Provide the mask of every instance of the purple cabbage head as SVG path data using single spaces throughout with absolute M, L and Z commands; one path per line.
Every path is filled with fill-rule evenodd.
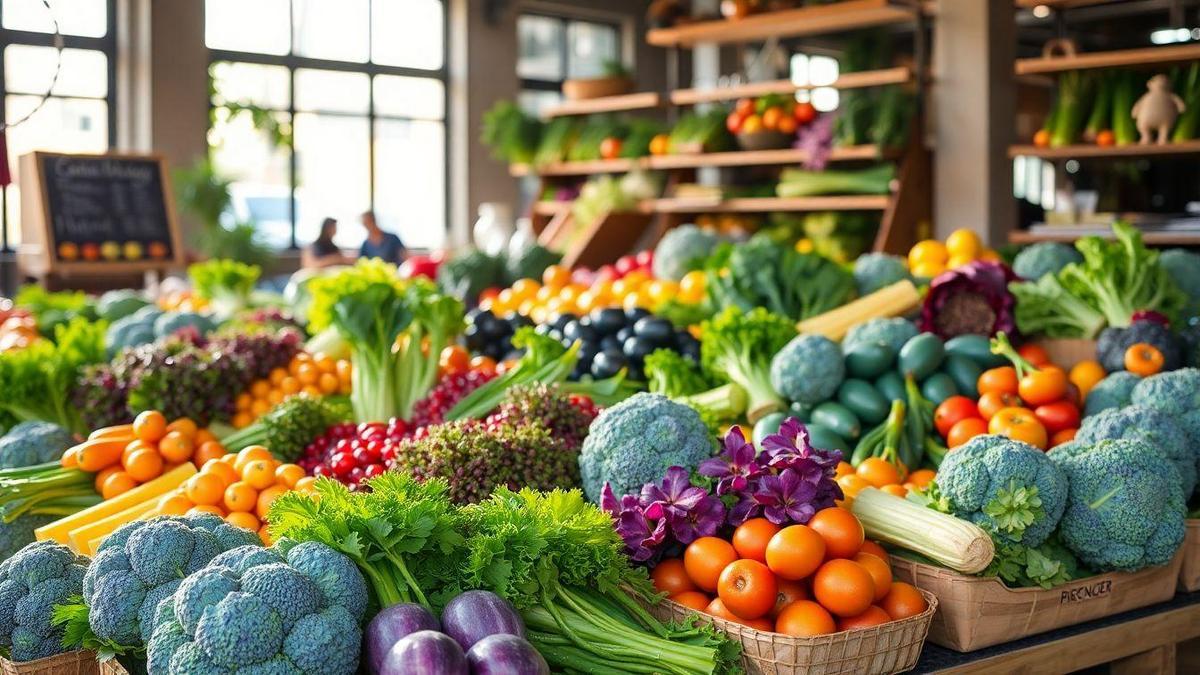
M 1015 338 L 1018 334 L 1014 312 L 1017 299 L 1008 291 L 1008 284 L 1016 279 L 1012 271 L 1001 262 L 975 261 L 956 269 L 945 272 L 933 279 L 923 305 L 919 325 L 921 331 L 933 333 L 944 339 L 966 334 L 991 336 L 1001 331 Z

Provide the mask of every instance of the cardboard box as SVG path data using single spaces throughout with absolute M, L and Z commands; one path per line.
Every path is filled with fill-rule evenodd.
M 1043 339 L 1036 342 L 1045 348 L 1049 354 L 1053 363 L 1067 370 L 1082 361 L 1089 360 L 1098 360 L 1096 349 L 1097 344 L 1096 340 L 1074 339 Z

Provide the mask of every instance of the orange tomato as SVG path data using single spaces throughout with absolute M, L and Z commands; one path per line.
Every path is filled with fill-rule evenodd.
M 258 460 L 272 460 L 273 458 L 269 450 L 262 446 L 258 445 L 250 445 L 238 452 L 234 461 L 234 467 L 240 475 L 246 464 Z
M 183 494 L 178 492 L 164 494 L 157 504 L 157 511 L 163 515 L 183 515 L 195 505 Z
M 741 558 L 754 560 L 762 563 L 766 563 L 766 550 L 769 542 L 781 528 L 765 518 L 754 518 L 745 522 L 734 531 L 731 542 L 735 550 Z
M 276 462 L 274 460 L 260 459 L 248 462 L 241 468 L 240 475 L 242 480 L 257 490 L 262 490 L 275 484 L 275 466 Z
M 980 415 L 984 420 L 990 420 L 1000 409 L 1011 407 L 1020 407 L 1023 403 L 1015 393 L 1011 393 L 992 391 L 981 394 L 977 405 Z
M 1127 348 L 1124 354 L 1124 365 L 1126 370 L 1142 377 L 1146 377 L 1156 374 L 1162 370 L 1164 362 L 1164 357 L 1161 351 L 1152 345 L 1142 342 L 1134 344 Z
M 280 464 L 275 470 L 275 479 L 277 484 L 281 484 L 290 489 L 295 487 L 297 481 L 305 476 L 305 472 L 303 468 L 295 464 Z
M 151 449 L 145 448 L 133 452 L 124 464 L 125 471 L 130 477 L 139 482 L 145 482 L 153 479 L 161 475 L 163 468 L 163 456 Z
M 761 115 L 753 114 L 744 118 L 742 123 L 741 132 L 742 133 L 750 134 L 759 132 L 763 130 L 763 125 Z
M 776 584 L 777 588 L 775 605 L 770 614 L 771 617 L 776 617 L 789 605 L 795 602 L 810 599 L 810 594 L 807 586 L 804 582 L 782 579 L 777 579 Z
M 784 528 L 771 538 L 764 553 L 768 568 L 780 578 L 795 581 L 806 578 L 819 568 L 826 554 L 827 544 L 820 534 L 807 525 L 796 524 Z
M 261 526 L 259 519 L 254 514 L 243 511 L 231 511 L 224 519 L 231 524 L 241 528 L 253 531 L 257 531 Z
M 242 481 L 237 481 L 227 487 L 223 494 L 223 506 L 230 511 L 240 511 L 251 512 L 257 507 L 258 491 L 246 482 Z
M 685 551 L 684 564 L 688 575 L 699 588 L 709 592 L 716 592 L 721 574 L 725 567 L 737 559 L 736 551 L 730 543 L 722 539 L 710 536 L 697 539 L 690 544 Z
M 863 566 L 871 575 L 875 586 L 875 602 L 880 601 L 888 594 L 892 580 L 892 572 L 887 561 L 871 553 L 861 551 L 852 559 Z
M 837 479 L 838 484 L 842 488 L 844 495 L 847 499 L 853 499 L 863 488 L 872 487 L 870 483 L 856 474 L 851 474 Z
M 312 476 L 306 476 L 296 481 L 296 483 L 293 489 L 300 492 L 310 493 L 313 491 L 313 487 L 317 479 Z
M 758 630 L 770 631 L 773 626 L 770 620 L 762 618 L 748 620 L 740 617 L 730 611 L 719 598 L 714 598 L 704 610 L 708 614 L 725 620 L 754 628 Z
M 1039 369 L 1028 372 L 1020 380 L 1018 386 L 1018 393 L 1021 399 L 1027 404 L 1034 407 L 1057 401 L 1063 398 L 1067 391 L 1068 380 L 1065 372 L 1056 366 L 1044 366 Z
M 609 137 L 602 140 L 600 147 L 600 154 L 602 159 L 615 159 L 619 157 L 622 147 L 622 141 L 614 137 Z
M 193 452 L 193 438 L 178 431 L 170 431 L 163 436 L 158 445 L 158 449 L 166 460 L 175 463 L 182 462 L 191 459 Z
M 167 421 L 164 415 L 160 412 L 152 410 L 148 410 L 138 414 L 133 423 L 133 430 L 136 437 L 147 443 L 154 443 L 163 437 L 166 432 Z
M 890 557 L 886 550 L 881 545 L 874 541 L 865 539 L 859 553 L 866 553 L 877 557 L 887 563 L 890 561 Z
M 223 480 L 220 476 L 210 473 L 199 473 L 188 479 L 184 485 L 184 492 L 188 499 L 198 505 L 215 505 L 221 502 L 226 486 Z
M 180 418 L 167 425 L 166 430 L 168 432 L 177 431 L 189 437 L 193 438 L 198 431 L 198 427 L 195 422 L 188 418 Z
M 193 437 L 193 445 L 198 447 L 201 444 L 212 441 L 220 441 L 208 428 L 203 428 L 197 430 Z
M 776 620 L 775 626 L 776 632 L 795 637 L 808 637 L 832 633 L 836 631 L 836 624 L 829 611 L 816 602 L 808 600 L 800 600 L 789 605 L 782 610 Z
M 1047 129 L 1040 129 L 1033 135 L 1033 144 L 1037 147 L 1042 148 L 1050 146 L 1051 134 Z
M 738 114 L 744 117 L 748 116 L 754 113 L 756 108 L 756 103 L 754 99 L 750 98 L 741 98 L 736 101 L 734 111 Z
M 667 155 L 670 149 L 670 137 L 666 134 L 658 134 L 652 138 L 649 146 L 649 150 L 652 155 Z
M 1070 428 L 1068 429 L 1060 430 L 1052 435 L 1049 444 L 1051 448 L 1072 441 L 1075 437 L 1078 431 L 1076 428 Z
M 470 361 L 470 354 L 465 348 L 459 345 L 449 345 L 442 349 L 439 356 L 439 368 L 446 373 L 461 373 L 468 370 Z
M 853 513 L 846 509 L 838 507 L 830 507 L 817 512 L 807 525 L 819 534 L 826 543 L 826 558 L 852 558 L 860 549 L 865 537 L 863 527 Z
M 856 470 L 856 474 L 868 482 L 874 487 L 881 488 L 887 485 L 898 484 L 901 480 L 901 475 L 899 470 L 895 465 L 880 457 L 869 457 L 860 463 Z
M 217 475 L 220 478 L 226 487 L 239 480 L 240 478 L 233 466 L 217 459 L 211 459 L 201 468 L 201 473 Z
M 1026 343 L 1017 349 L 1017 354 L 1034 366 L 1039 368 L 1045 365 L 1051 364 L 1051 358 L 1048 352 L 1042 345 L 1035 343 Z
M 1108 129 L 1099 131 L 1096 135 L 1095 142 L 1098 146 L 1102 146 L 1106 147 L 1115 145 L 1116 141 L 1114 132 Z
M 287 369 L 280 367 L 272 369 L 268 375 L 267 380 L 270 385 L 278 386 L 289 374 Z M 297 361 L 298 364 L 303 361 Z
M 708 596 L 699 591 L 689 590 L 670 596 L 669 599 L 691 609 L 702 612 L 705 611 L 711 600 Z
M 908 477 L 908 481 L 921 488 L 928 486 L 936 476 L 936 471 L 929 469 L 920 469 L 912 472 Z
M 839 461 L 836 466 L 835 471 L 835 479 L 839 479 L 845 476 L 855 474 L 855 468 L 849 463 L 845 461 Z
M 227 454 L 225 448 L 217 441 L 206 441 L 193 451 L 192 459 L 193 463 L 202 467 L 210 460 L 215 459 L 219 459 Z
M 977 390 L 980 395 L 990 392 L 1006 393 L 1016 395 L 1018 391 L 1018 379 L 1016 371 L 1012 366 L 1003 366 L 984 371 L 977 381 Z
M 853 560 L 834 559 L 824 563 L 814 576 L 812 584 L 813 595 L 820 604 L 838 617 L 852 617 L 861 614 L 871 605 L 875 597 L 874 579 L 867 569 Z
M 718 595 L 727 608 L 740 618 L 749 620 L 765 616 L 775 606 L 777 589 L 776 579 L 767 566 L 758 561 L 744 559 L 733 562 L 722 571 L 718 583 Z
M 492 358 L 484 355 L 480 355 L 471 358 L 469 362 L 469 369 L 481 371 L 488 373 L 494 372 L 496 368 L 496 361 Z
M 938 431 L 944 438 L 948 435 L 949 431 L 957 422 L 968 418 L 979 417 L 979 411 L 975 401 L 968 397 L 959 395 L 949 397 L 937 406 L 934 415 L 934 424 Z
M 774 131 L 778 130 L 779 123 L 784 115 L 783 110 L 777 106 L 772 106 L 764 111 L 762 115 L 762 121 L 763 127 L 767 130 Z
M 883 492 L 903 498 L 905 498 L 909 489 L 900 484 L 890 484 L 878 488 Z
M 1070 382 L 1076 386 L 1079 391 L 1081 398 L 1086 399 L 1087 395 L 1094 386 L 1106 376 L 1106 372 L 1101 364 L 1093 360 L 1086 360 L 1078 363 L 1069 370 L 1068 378 Z
M 795 134 L 798 128 L 798 123 L 794 117 L 789 116 L 785 116 L 780 119 L 777 125 L 776 130 L 784 135 L 791 136 Z
M 111 499 L 124 493 L 136 487 L 139 483 L 130 475 L 124 471 L 115 471 L 108 476 L 101 486 L 100 493 L 104 500 Z
M 1013 407 L 1000 410 L 988 423 L 988 432 L 1005 436 L 1012 439 L 1021 441 L 1045 451 L 1048 444 L 1048 436 L 1045 428 L 1036 418 L 1032 411 L 1025 408 L 1019 408 Z
M 543 272 L 542 281 L 543 286 L 547 286 L 553 288 L 560 288 L 570 282 L 571 278 L 571 271 L 567 268 L 558 264 L 547 267 Z
M 886 611 L 876 605 L 871 605 L 862 614 L 852 617 L 839 618 L 837 622 L 838 631 L 846 631 L 872 627 L 882 625 L 891 622 L 892 618 L 888 615 Z
M 652 571 L 650 576 L 656 590 L 662 593 L 666 593 L 672 596 L 689 591 L 695 591 L 697 587 L 689 577 L 681 559 L 675 558 L 669 558 L 661 561 Z
M 927 601 L 915 587 L 905 582 L 893 582 L 888 593 L 879 604 L 894 621 L 918 615 L 925 611 L 928 607 Z

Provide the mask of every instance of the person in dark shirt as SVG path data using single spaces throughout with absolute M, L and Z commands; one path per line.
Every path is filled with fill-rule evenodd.
M 336 233 L 338 224 L 336 219 L 327 217 L 322 222 L 318 238 L 306 249 L 302 253 L 302 266 L 306 268 L 322 268 L 337 265 L 351 264 L 352 259 L 342 253 L 333 240 Z
M 372 211 L 365 211 L 361 217 L 361 221 L 368 234 L 360 247 L 360 257 L 369 258 L 379 258 L 389 263 L 398 264 L 404 260 L 406 253 L 406 248 L 398 236 L 392 233 L 386 232 L 378 226 L 375 215 Z

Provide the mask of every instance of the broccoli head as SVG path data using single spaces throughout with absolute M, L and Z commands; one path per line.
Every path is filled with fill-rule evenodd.
M 1156 409 L 1168 414 L 1178 425 L 1189 439 L 1200 469 L 1200 368 L 1185 368 L 1157 374 L 1137 382 L 1130 395 L 1131 402 L 1138 405 Z
M 1079 263 L 1083 262 L 1083 257 L 1074 247 L 1058 242 L 1040 242 L 1024 248 L 1014 257 L 1012 268 L 1014 273 L 1020 278 L 1031 281 L 1036 281 L 1044 276 L 1056 274 L 1065 266 L 1072 263 Z
M 714 454 L 716 443 L 698 412 L 689 406 L 674 402 L 659 394 L 639 393 L 603 411 L 593 422 L 582 447 L 579 460 L 583 486 L 589 498 L 598 504 L 604 484 L 609 483 L 615 495 L 635 494 L 645 483 L 659 480 L 669 467 L 679 466 L 691 469 Z
M 812 406 L 830 399 L 837 391 L 845 377 L 844 359 L 838 344 L 821 335 L 801 335 L 793 339 L 772 358 L 770 372 L 771 383 L 775 390 L 792 402 Z
M 1060 538 L 1086 565 L 1101 571 L 1117 570 L 1131 571 L 1167 563 L 1174 556 L 1185 536 L 1186 501 L 1174 465 L 1145 441 L 1130 439 L 1111 439 L 1091 443 L 1073 442 L 1052 451 L 1048 457 L 1066 473 L 1070 485 L 1067 505 L 1060 523 Z
M 1085 400 L 1084 411 L 1085 417 L 1096 415 L 1102 411 L 1107 409 L 1123 407 L 1130 404 L 1132 393 L 1135 387 L 1141 380 L 1139 376 L 1124 370 L 1109 373 L 1088 392 Z
M 691 224 L 685 224 L 667 231 L 663 236 L 654 250 L 652 267 L 655 277 L 662 279 L 680 280 L 688 272 L 700 268 L 705 260 L 713 251 L 719 241 L 715 234 Z
M 17 468 L 59 460 L 65 450 L 76 443 L 70 431 L 56 424 L 40 421 L 26 421 L 13 426 L 0 440 L 0 469 Z
M 0 646 L 9 649 L 12 660 L 20 662 L 43 658 L 67 651 L 62 645 L 63 627 L 52 625 L 51 616 L 55 605 L 66 603 L 68 599 L 81 593 L 83 579 L 88 561 L 66 547 L 51 541 L 39 541 L 27 545 L 10 558 L 0 562 Z
M 894 283 L 908 279 L 912 279 L 904 259 L 898 256 L 882 253 L 868 253 L 858 257 L 855 261 L 853 269 L 853 274 L 859 295 L 867 295 Z
M 216 557 L 206 566 L 184 579 L 155 624 L 147 648 L 148 672 L 186 675 L 197 672 L 301 673 L 353 673 L 357 670 L 362 621 L 367 603 L 367 584 L 352 561 L 323 544 L 307 542 L 268 549 L 255 546 L 238 547 Z
M 907 341 L 919 333 L 917 326 L 907 319 L 897 317 L 895 318 L 875 318 L 856 325 L 850 328 L 842 342 L 843 350 L 858 344 L 873 343 L 882 343 L 887 345 L 897 354 Z
M 88 622 L 92 632 L 99 638 L 119 645 L 135 647 L 144 645 L 150 636 L 159 604 L 172 594 L 160 588 L 166 586 L 173 591 L 185 577 L 207 565 L 217 555 L 232 548 L 258 543 L 257 534 L 234 526 L 211 514 L 184 516 L 168 516 L 133 522 L 120 527 L 100 545 L 83 581 L 83 600 L 88 609 Z
M 987 529 L 1000 539 L 1035 548 L 1046 540 L 1054 530 L 1066 504 L 1067 484 L 1065 475 L 1044 453 L 1030 445 L 998 435 L 982 435 L 974 438 L 947 455 L 938 470 L 937 483 L 943 495 L 947 498 L 953 514 Z
M 1113 372 L 1125 369 L 1125 352 L 1134 344 L 1143 343 L 1151 345 L 1163 354 L 1163 371 L 1170 371 L 1183 367 L 1184 349 L 1183 341 L 1165 325 L 1155 320 L 1142 319 L 1135 321 L 1127 327 L 1107 327 L 1099 335 L 1096 349 L 1098 359 L 1106 371 Z
M 1200 316 L 1200 254 L 1179 248 L 1162 251 L 1159 256 L 1159 262 L 1175 285 L 1188 296 L 1189 301 L 1185 307 L 1183 314 L 1186 317 Z
M 1195 446 L 1175 418 L 1160 410 L 1146 406 L 1133 405 L 1120 408 L 1110 408 L 1096 415 L 1085 418 L 1078 430 L 1075 440 L 1085 444 L 1093 444 L 1101 440 L 1126 438 L 1141 440 L 1156 449 L 1175 465 L 1180 477 L 1184 495 L 1191 495 L 1197 481 L 1196 454 Z

